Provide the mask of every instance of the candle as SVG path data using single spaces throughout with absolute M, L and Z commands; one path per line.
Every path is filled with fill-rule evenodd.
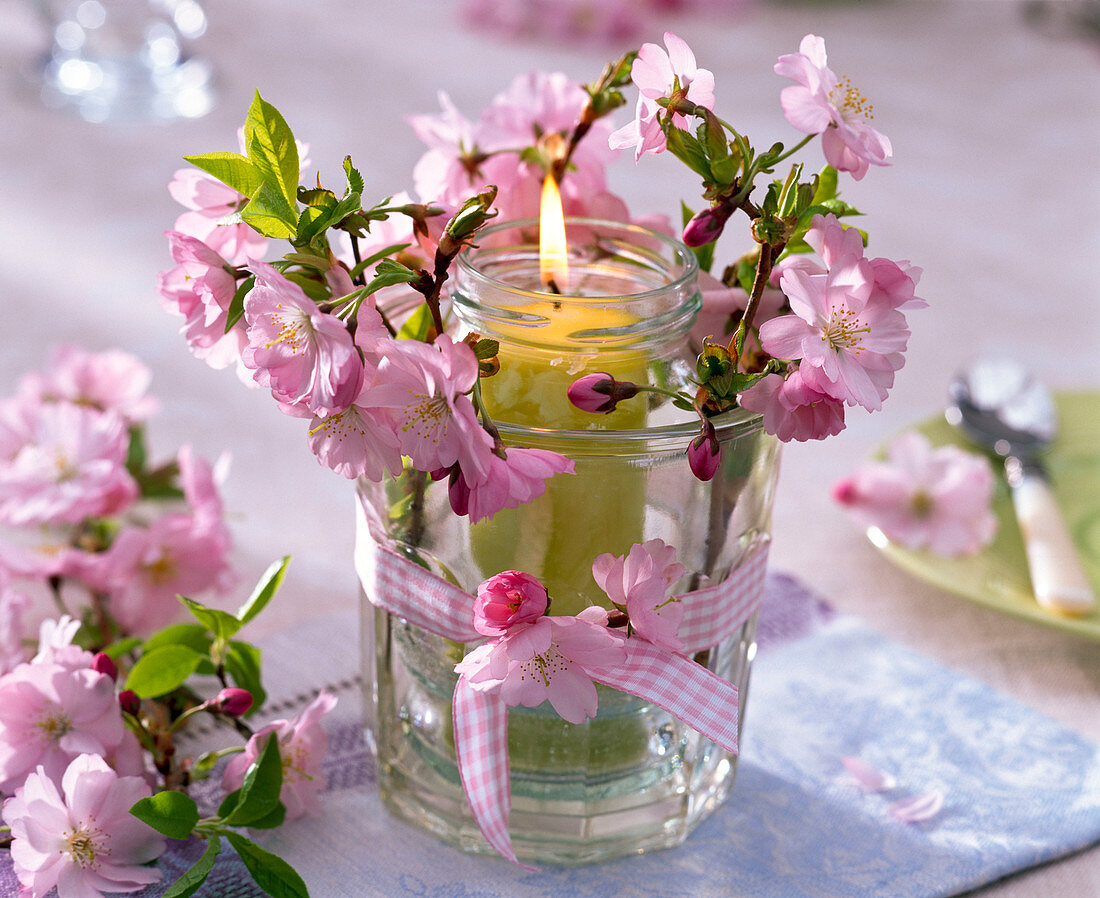
M 574 408 L 566 396 L 573 380 L 599 370 L 625 381 L 645 382 L 667 364 L 679 346 L 667 340 L 665 315 L 672 315 L 681 333 L 696 311 L 693 286 L 681 284 L 659 255 L 669 241 L 661 235 L 619 224 L 563 220 L 557 190 L 549 179 L 543 199 L 555 205 L 541 218 L 536 252 L 532 223 L 499 226 L 483 233 L 479 249 L 463 260 L 456 283 L 455 308 L 471 329 L 500 341 L 500 372 L 481 383 L 485 406 L 510 444 L 530 445 L 531 432 L 609 431 L 601 451 L 574 454 L 558 445 L 544 445 L 573 457 L 577 474 L 555 476 L 538 499 L 470 527 L 471 552 L 482 572 L 520 569 L 539 577 L 551 593 L 553 614 L 567 615 L 608 599 L 592 580 L 591 563 L 601 553 L 625 554 L 633 543 L 645 541 L 645 471 L 617 456 L 613 433 L 642 430 L 651 424 L 644 398 L 625 403 L 611 415 L 597 415 Z

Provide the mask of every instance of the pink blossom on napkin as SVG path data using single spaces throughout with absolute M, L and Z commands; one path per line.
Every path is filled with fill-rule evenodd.
M 889 805 L 887 812 L 896 820 L 903 823 L 915 823 L 924 822 L 931 819 L 942 810 L 944 803 L 944 796 L 938 789 L 918 795 L 905 797 Z
M 993 472 L 987 459 L 954 446 L 932 447 L 925 436 L 912 431 L 901 435 L 890 444 L 885 461 L 869 462 L 833 486 L 833 497 L 850 511 L 862 524 L 878 527 L 887 538 L 906 546 L 948 556 L 971 555 L 989 543 L 997 530 L 997 519 L 991 508 L 994 486 Z
M 546 613 L 549 600 L 546 588 L 537 578 L 520 571 L 505 571 L 490 578 L 479 585 L 473 607 L 474 627 L 477 632 L 487 636 L 500 636 L 516 625 L 533 623 Z
M 119 746 L 125 733 L 115 694 L 115 684 L 111 678 L 88 667 L 74 670 L 50 661 L 22 664 L 0 678 L 0 792 L 12 793 L 35 768 L 44 768 L 46 776 L 59 780 L 69 763 L 81 753 L 105 754 Z
M 586 665 L 605 666 L 621 663 L 625 656 L 622 640 L 607 629 L 607 611 L 591 606 L 574 617 L 541 617 L 534 624 L 514 626 L 503 636 L 491 640 L 470 651 L 455 669 L 475 691 L 498 694 L 507 706 L 535 707 L 548 699 L 560 717 L 577 725 L 596 714 L 597 694 L 592 678 L 586 671 Z
M 352 338 L 343 322 L 332 315 L 323 313 L 302 289 L 265 263 L 254 263 L 256 285 L 244 299 L 248 345 L 242 352 L 243 365 L 253 370 L 254 381 L 269 388 L 275 400 L 288 405 L 300 405 L 319 415 L 334 414 L 344 410 L 354 401 L 362 386 L 364 375 L 363 363 Z
M 777 374 L 767 375 L 739 396 L 741 405 L 748 410 L 763 414 L 763 428 L 783 441 L 801 441 L 822 439 L 840 432 L 844 427 L 844 406 L 842 402 L 818 390 L 804 378 L 801 366 L 785 378 Z
M 327 782 L 321 765 L 328 748 L 328 737 L 320 723 L 335 707 L 337 700 L 331 693 L 322 692 L 294 718 L 276 720 L 260 729 L 249 739 L 244 752 L 233 757 L 223 773 L 222 786 L 227 792 L 239 788 L 243 783 L 248 767 L 257 761 L 269 735 L 274 734 L 278 741 L 283 770 L 283 782 L 280 797 L 286 808 L 286 818 L 290 820 L 320 813 L 319 794 Z
M 29 775 L 14 797 L 4 803 L 2 817 L 12 830 L 11 856 L 16 874 L 28 898 L 43 898 L 56 887 L 59 898 L 95 898 L 105 892 L 133 892 L 161 879 L 164 872 L 148 864 L 162 854 L 166 846 L 165 838 L 128 812 L 135 802 L 152 794 L 148 782 L 137 776 L 119 776 L 103 759 L 92 754 L 81 754 L 66 767 L 59 785 L 40 767 Z
M 597 556 L 592 565 L 593 578 L 615 605 L 626 610 L 632 630 L 639 636 L 660 647 L 677 653 L 685 648 L 677 633 L 684 613 L 683 603 L 670 594 L 672 586 L 685 572 L 684 566 L 676 561 L 676 550 L 659 539 L 653 539 L 641 544 L 633 544 L 625 557 L 605 553 Z
M 897 784 L 895 776 L 880 770 L 861 758 L 857 757 L 844 757 L 841 761 L 845 768 L 862 790 L 870 792 L 878 792 L 893 789 Z
M 812 34 L 808 34 L 802 39 L 798 53 L 782 55 L 774 66 L 775 73 L 798 83 L 784 88 L 781 94 L 781 104 L 787 119 L 793 127 L 806 134 L 822 134 L 822 147 L 827 162 L 839 171 L 850 171 L 856 180 L 862 179 L 872 164 L 885 166 L 892 153 L 891 141 L 870 125 L 874 109 L 848 78 L 841 79 L 828 67 L 824 39 Z

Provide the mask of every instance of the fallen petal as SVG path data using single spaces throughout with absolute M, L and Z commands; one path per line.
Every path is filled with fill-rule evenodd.
M 879 770 L 861 758 L 855 757 L 844 757 L 842 763 L 861 789 L 871 792 L 877 792 L 889 790 L 896 786 L 896 780 L 894 776 Z
M 914 823 L 926 821 L 932 818 L 943 808 L 944 796 L 939 790 L 934 790 L 927 793 L 898 800 L 890 805 L 887 809 L 891 816 L 900 822 L 907 823 Z

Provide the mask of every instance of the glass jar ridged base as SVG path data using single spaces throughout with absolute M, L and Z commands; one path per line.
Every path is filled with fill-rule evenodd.
M 517 856 L 526 862 L 574 865 L 680 844 L 697 824 L 722 803 L 733 784 L 737 757 L 714 744 L 657 706 L 600 685 L 598 716 L 577 726 L 564 721 L 546 704 L 534 709 L 514 708 L 508 711 L 512 801 L 510 829 Z M 454 645 L 376 608 L 364 637 L 373 641 L 373 651 L 363 655 L 391 662 L 376 667 L 377 707 L 397 711 L 377 719 L 371 732 L 377 750 L 379 791 L 389 810 L 468 852 L 493 854 L 472 817 L 460 783 L 454 754 L 449 691 L 456 679 L 440 660 L 455 658 Z M 744 715 L 755 630 L 755 616 L 708 655 L 707 667 L 739 686 L 741 721 Z

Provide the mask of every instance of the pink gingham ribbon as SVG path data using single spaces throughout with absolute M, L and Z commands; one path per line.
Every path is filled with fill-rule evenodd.
M 625 650 L 625 660 L 609 666 L 586 664 L 582 667 L 591 679 L 658 705 L 727 750 L 737 752 L 738 688 L 684 656 L 616 632 Z M 518 864 L 510 838 L 508 823 L 511 802 L 507 737 L 507 707 L 497 693 L 475 690 L 463 675 L 456 684 L 453 699 L 454 734 L 459 773 L 472 813 L 488 843 L 502 856 Z M 376 543 L 361 531 L 354 558 L 365 593 L 373 604 L 431 632 L 459 642 L 471 642 L 483 639 L 473 628 L 473 596 L 393 550 Z M 733 576 L 718 584 L 680 596 L 685 608 L 680 634 L 690 653 L 712 646 L 739 628 L 762 602 L 767 545 L 759 547 Z

